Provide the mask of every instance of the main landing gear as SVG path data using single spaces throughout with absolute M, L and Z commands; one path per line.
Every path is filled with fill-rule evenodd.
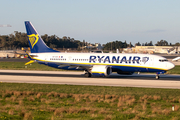
M 86 71 L 85 72 L 84 76 L 87 77 L 91 77 L 92 75 L 90 72 Z

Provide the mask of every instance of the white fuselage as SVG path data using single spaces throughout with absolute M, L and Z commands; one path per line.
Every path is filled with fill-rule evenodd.
M 172 69 L 174 66 L 174 64 L 166 60 L 168 59 L 165 58 L 160 56 L 148 54 L 134 54 L 116 53 L 60 53 L 56 52 L 54 53 L 32 53 L 29 55 L 35 55 L 37 56 L 33 58 L 37 60 L 38 61 L 42 61 L 50 63 L 55 63 L 60 65 L 63 64 L 71 66 L 73 65 L 80 66 L 84 66 L 88 65 L 92 66 L 95 65 L 122 66 L 129 67 L 140 68 L 155 69 L 162 70 L 166 71 Z

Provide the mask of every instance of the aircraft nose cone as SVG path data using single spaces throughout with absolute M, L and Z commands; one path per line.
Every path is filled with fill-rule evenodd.
M 168 65 L 167 65 L 169 70 L 174 68 L 176 66 L 172 63 L 168 63 Z

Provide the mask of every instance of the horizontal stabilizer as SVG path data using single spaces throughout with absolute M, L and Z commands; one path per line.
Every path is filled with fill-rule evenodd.
M 29 54 L 27 51 L 26 54 L 30 60 L 34 60 L 33 59 Z
M 28 61 L 30 62 L 25 63 L 25 65 L 26 65 L 30 64 L 36 61 L 32 60 Z

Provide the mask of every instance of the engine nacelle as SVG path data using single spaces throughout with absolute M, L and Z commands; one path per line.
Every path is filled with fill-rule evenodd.
M 91 71 L 92 74 L 95 75 L 105 76 L 109 76 L 112 72 L 112 70 L 110 66 L 96 65 L 94 65 Z

